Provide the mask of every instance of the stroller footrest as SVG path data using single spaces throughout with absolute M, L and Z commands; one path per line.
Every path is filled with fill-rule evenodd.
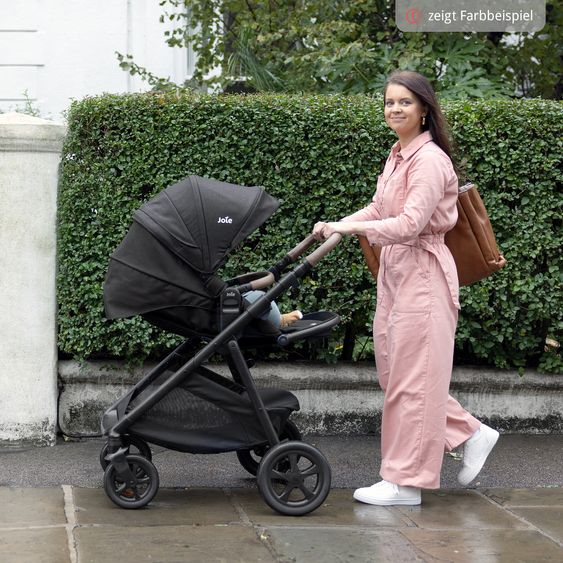
M 282 330 L 282 334 L 278 337 L 277 341 L 280 346 L 284 347 L 298 340 L 310 338 L 321 338 L 329 335 L 333 327 L 337 325 L 340 321 L 340 317 L 335 313 L 327 311 L 321 311 L 305 314 L 302 319 L 293 323 Z

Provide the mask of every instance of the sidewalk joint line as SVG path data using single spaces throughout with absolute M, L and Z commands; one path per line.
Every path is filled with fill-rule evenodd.
M 411 518 L 408 514 L 404 513 L 396 506 L 391 505 L 386 507 L 389 511 L 397 517 L 404 523 L 406 528 L 417 528 L 419 527 L 415 520 Z
M 227 497 L 230 501 L 233 507 L 237 513 L 243 524 L 249 526 L 254 527 L 253 523 L 240 503 L 236 498 L 231 489 L 227 488 L 223 488 L 223 491 Z
M 282 554 L 278 554 L 270 538 L 269 530 L 270 526 L 266 527 L 255 524 L 250 518 L 244 509 L 242 505 L 238 500 L 232 490 L 228 488 L 223 488 L 223 491 L 230 501 L 232 505 L 238 514 L 241 521 L 244 525 L 250 527 L 254 532 L 258 540 L 269 552 L 276 561 L 284 561 Z
M 64 500 L 64 509 L 67 522 L 65 527 L 67 536 L 69 554 L 70 558 L 70 563 L 78 563 L 78 555 L 76 541 L 74 535 L 74 529 L 78 527 L 78 524 L 76 518 L 76 507 L 74 503 L 74 499 L 73 490 L 71 485 L 62 485 Z
M 487 500 L 490 503 L 499 508 L 500 508 L 527 526 L 553 542 L 560 547 L 563 547 L 563 543 L 551 535 L 529 521 L 525 518 L 513 512 L 509 508 L 502 505 L 478 490 L 475 492 Z

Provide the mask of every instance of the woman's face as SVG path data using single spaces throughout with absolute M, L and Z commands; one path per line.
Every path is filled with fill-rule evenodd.
M 405 87 L 397 84 L 389 84 L 385 93 L 384 114 L 386 122 L 390 128 L 396 132 L 400 139 L 402 138 L 410 140 L 422 132 L 422 116 L 426 114 L 426 110 L 415 95 Z

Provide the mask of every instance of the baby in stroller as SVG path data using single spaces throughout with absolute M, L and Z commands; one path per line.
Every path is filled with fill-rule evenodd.
M 277 304 L 274 300 L 270 305 L 270 309 L 260 317 L 260 319 L 266 321 L 279 328 L 283 328 L 303 318 L 302 311 L 296 310 L 283 314 L 282 315 Z M 253 290 L 243 294 L 244 299 L 249 303 L 253 303 L 265 294 L 265 292 L 257 290 Z
M 244 469 L 257 476 L 258 488 L 266 503 L 281 514 L 300 515 L 311 512 L 323 503 L 330 490 L 331 473 L 329 464 L 317 448 L 301 440 L 301 434 L 289 416 L 300 408 L 296 395 L 284 389 L 257 389 L 241 347 L 257 338 L 256 323 L 266 321 L 274 330 L 257 336 L 284 346 L 303 339 L 327 337 L 340 320 L 337 314 L 325 311 L 302 315 L 297 311 L 282 316 L 274 301 L 306 275 L 340 240 L 340 235 L 332 236 L 290 271 L 285 271 L 317 241 L 310 235 L 267 271 L 245 274 L 224 282 L 216 273 L 231 251 L 275 212 L 280 203 L 259 187 L 244 187 L 192 175 L 158 194 L 135 212 L 131 228 L 111 258 L 104 286 L 105 315 L 110 319 L 139 315 L 154 325 L 186 339 L 119 400 L 107 409 L 102 418 L 102 431 L 108 439 L 100 454 L 106 495 L 122 508 L 139 508 L 147 505 L 158 492 L 159 482 L 149 443 L 187 453 L 214 453 L 234 451 Z M 225 360 L 232 377 L 222 376 L 205 365 L 217 353 Z

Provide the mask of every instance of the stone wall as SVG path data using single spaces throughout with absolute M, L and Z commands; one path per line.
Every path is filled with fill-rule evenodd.
M 261 363 L 250 370 L 258 387 L 273 387 L 290 390 L 299 399 L 301 410 L 291 416 L 303 433 L 326 435 L 368 433 L 379 432 L 383 397 L 376 380 L 375 367 L 370 364 L 340 364 L 332 365 L 288 363 Z M 529 371 L 520 377 L 517 372 L 475 368 L 455 368 L 452 377 L 451 394 L 476 417 L 504 432 L 535 433 L 563 433 L 563 375 L 544 375 Z M 82 364 L 71 361 L 63 361 L 58 364 L 61 392 L 59 407 L 59 421 L 62 432 L 73 437 L 99 435 L 101 414 L 107 408 L 153 368 L 151 363 L 129 371 L 122 363 L 89 362 Z M 229 373 L 225 365 L 207 366 L 222 375 Z

